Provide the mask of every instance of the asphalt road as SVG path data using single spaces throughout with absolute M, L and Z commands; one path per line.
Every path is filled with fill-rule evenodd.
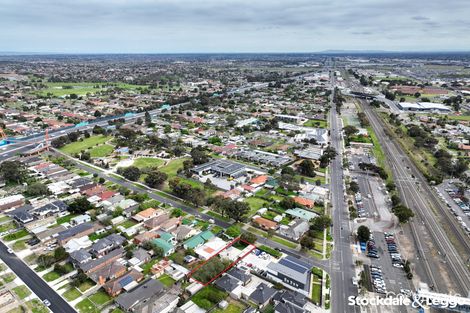
M 41 300 L 48 299 L 51 304 L 49 308 L 55 313 L 75 313 L 77 312 L 44 281 L 20 259 L 14 254 L 8 253 L 6 245 L 0 242 L 0 257 L 3 261 L 7 265 Z
M 352 279 L 354 275 L 354 265 L 352 257 L 351 244 L 351 232 L 349 224 L 349 215 L 344 196 L 345 192 L 343 180 L 342 155 L 343 150 L 342 148 L 341 125 L 338 120 L 339 118 L 331 96 L 330 102 L 331 106 L 330 113 L 330 130 L 331 144 L 339 155 L 330 163 L 330 192 L 331 202 L 333 209 L 332 213 L 333 225 L 332 233 L 335 245 L 331 255 L 332 255 L 330 274 L 332 288 L 331 303 L 331 308 L 333 313 L 355 312 L 360 310 L 357 306 L 348 306 L 348 296 L 357 296 L 357 288 L 352 283 Z M 334 78 L 331 73 L 331 82 L 334 89 Z

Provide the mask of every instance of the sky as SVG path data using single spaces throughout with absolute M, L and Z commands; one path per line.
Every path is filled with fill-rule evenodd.
M 328 50 L 440 51 L 470 51 L 470 0 L 237 0 L 29 0 L 0 0 L 0 51 L 21 52 L 96 53 L 187 53 L 210 52 L 315 52 Z

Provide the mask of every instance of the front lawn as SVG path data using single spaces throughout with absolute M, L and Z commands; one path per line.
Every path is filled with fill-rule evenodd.
M 8 222 L 6 223 L 5 223 L 1 225 L 0 226 L 0 232 L 4 232 L 9 230 L 14 229 L 16 228 L 16 224 L 13 222 Z
M 61 277 L 61 275 L 53 271 L 52 271 L 50 272 L 49 272 L 44 275 L 43 274 L 43 279 L 48 282 L 54 281 L 55 280 Z
M 64 298 L 69 301 L 72 301 L 76 299 L 81 296 L 80 290 L 79 292 L 76 288 L 72 288 L 68 290 L 63 294 L 63 296 Z
M 5 283 L 9 283 L 15 280 L 16 276 L 16 275 L 12 273 L 7 273 L 9 274 L 6 274 L 1 277 Z
M 21 299 L 23 299 L 27 297 L 31 294 L 31 292 L 26 286 L 22 285 L 23 286 L 18 286 L 14 288 L 13 289 L 13 290 L 17 296 Z
M 12 247 L 14 251 L 18 252 L 19 251 L 26 249 L 26 241 L 28 240 L 24 239 L 26 240 L 19 240 L 14 243 Z
M 326 128 L 328 127 L 327 122 L 326 120 L 311 119 L 304 123 L 303 126 L 307 127 L 322 128 Z
M 47 313 L 51 312 L 42 304 L 42 302 L 37 299 L 32 299 L 34 300 L 29 301 L 26 303 L 27 307 L 31 310 L 32 313 Z
M 101 290 L 96 293 L 92 295 L 87 299 L 89 299 L 95 304 L 99 306 L 101 306 L 110 301 L 111 299 L 111 297 L 105 292 Z
M 84 299 L 75 306 L 78 310 L 81 313 L 100 313 L 100 309 L 99 311 L 96 306 L 88 299 Z
M 78 288 L 82 293 L 94 286 L 95 284 L 92 280 L 88 279 L 88 280 L 79 285 Z
M 135 166 L 142 169 L 142 168 L 151 167 L 149 168 L 158 167 L 164 164 L 164 160 L 156 158 L 144 157 L 140 157 L 142 158 L 138 158 L 133 162 L 133 166 Z
M 294 249 L 297 247 L 297 244 L 293 242 L 286 240 L 276 236 L 272 237 L 271 239 L 274 241 L 287 247 Z
M 19 239 L 24 237 L 28 235 L 29 233 L 24 229 L 22 229 L 18 231 L 7 235 L 2 238 L 6 241 L 11 241 Z

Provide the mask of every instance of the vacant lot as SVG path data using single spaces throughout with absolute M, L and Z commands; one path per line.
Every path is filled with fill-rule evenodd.
M 169 177 L 170 178 L 171 178 L 177 175 L 178 168 L 179 169 L 183 167 L 183 162 L 188 159 L 186 158 L 179 158 L 181 159 L 176 159 L 172 160 L 166 165 L 159 168 L 159 171 L 166 173 Z

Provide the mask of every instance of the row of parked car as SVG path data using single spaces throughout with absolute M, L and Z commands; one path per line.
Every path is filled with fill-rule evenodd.
M 378 266 L 371 265 L 370 267 L 370 271 L 371 281 L 374 287 L 375 291 L 376 292 L 382 294 L 386 294 L 387 292 L 384 278 L 382 272 L 381 268 Z
M 368 212 L 364 209 L 364 205 L 361 193 L 359 192 L 358 191 L 355 195 L 355 200 L 357 209 L 358 217 L 363 218 L 367 217 L 368 216 Z
M 470 220 L 470 207 L 463 201 L 459 198 L 456 190 L 449 188 L 445 189 L 445 190 L 449 195 L 455 203 Z M 443 196 L 440 192 L 436 187 L 439 198 L 444 201 L 449 209 L 456 218 L 461 226 L 467 233 L 468 234 L 470 234 L 470 228 L 463 219 L 458 213 Z
M 398 268 L 402 268 L 404 267 L 404 263 L 402 259 L 401 254 L 399 253 L 397 245 L 395 239 L 394 234 L 389 233 L 385 233 L 385 239 L 387 246 L 388 251 L 391 257 L 393 266 Z
M 375 241 L 372 237 L 367 243 L 367 254 L 366 254 L 368 257 L 377 259 L 379 258 L 378 253 L 378 252 Z

